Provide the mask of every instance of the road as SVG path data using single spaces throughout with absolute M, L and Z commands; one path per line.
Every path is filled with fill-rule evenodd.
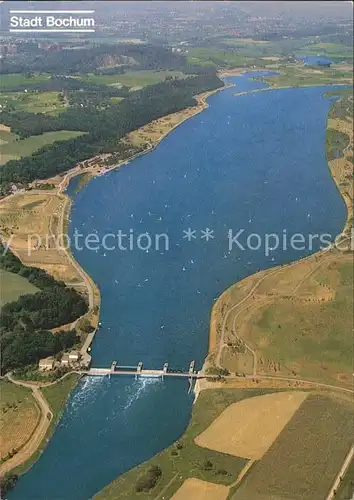
M 53 418 L 53 414 L 47 402 L 41 392 L 38 386 L 30 383 L 16 380 L 12 378 L 11 374 L 6 374 L 7 378 L 13 383 L 17 385 L 31 389 L 33 396 L 39 407 L 41 413 L 39 422 L 33 434 L 23 447 L 11 458 L 5 462 L 0 467 L 0 476 L 3 476 L 7 472 L 16 467 L 22 464 L 34 454 L 40 445 L 46 434 Z M 49 414 L 50 418 L 47 418 Z
M 346 457 L 342 466 L 332 486 L 330 491 L 325 500 L 332 500 L 336 494 L 336 492 L 340 484 L 340 483 L 346 472 L 354 455 L 354 445 L 352 445 L 352 446 Z
M 279 271 L 278 266 L 273 272 L 267 273 L 260 278 L 252 288 L 248 294 L 240 301 L 238 302 L 228 310 L 224 318 L 222 325 L 219 347 L 215 362 L 216 366 L 221 367 L 221 357 L 222 351 L 224 347 L 225 341 L 225 331 L 226 323 L 230 314 L 233 310 L 237 308 L 249 298 L 253 295 L 254 292 L 263 281 L 267 278 Z M 246 344 L 244 345 L 252 352 L 254 357 L 256 356 L 255 352 Z M 258 363 L 255 361 L 255 366 Z M 236 336 L 236 332 L 235 333 Z
M 232 306 L 227 312 L 223 320 L 221 331 L 219 347 L 215 362 L 216 366 L 221 367 L 221 357 L 223 349 L 227 345 L 225 342 L 226 324 L 230 314 L 239 307 L 252 296 L 261 283 L 267 278 L 284 269 L 281 267 L 277 266 L 274 270 L 262 276 L 255 284 L 247 295 L 243 299 Z M 324 262 L 326 262 L 337 259 L 337 255 L 326 257 L 325 250 L 316 254 L 322 256 L 320 262 L 304 276 L 301 280 L 294 288 L 292 293 L 295 294 L 300 287 L 309 277 L 313 275 Z M 233 326 L 232 331 L 235 337 L 242 341 L 248 351 L 252 354 L 254 359 L 253 368 L 253 377 L 255 377 L 257 373 L 257 357 L 256 352 L 237 335 L 235 322 L 239 314 L 249 306 L 247 304 L 245 307 L 240 309 L 236 314 L 233 320 Z M 312 258 L 315 254 L 311 255 L 293 263 L 290 265 L 296 265 L 296 264 Z

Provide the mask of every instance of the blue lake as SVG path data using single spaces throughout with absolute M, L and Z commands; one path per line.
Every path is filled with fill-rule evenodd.
M 133 250 L 105 249 L 75 251 L 75 257 L 100 287 L 102 298 L 101 319 L 102 325 L 95 338 L 92 351 L 94 366 L 108 367 L 113 359 L 122 364 L 135 364 L 142 360 L 146 368 L 161 368 L 166 360 L 173 369 L 186 369 L 193 359 L 200 368 L 207 352 L 210 311 L 216 297 L 234 282 L 260 269 L 295 260 L 318 249 L 317 241 L 311 250 L 278 249 L 265 256 L 263 243 L 259 250 L 229 246 L 228 233 L 244 230 L 239 240 L 244 247 L 250 233 L 258 233 L 262 240 L 267 232 L 280 235 L 330 233 L 333 239 L 341 230 L 346 219 L 346 208 L 329 172 L 325 152 L 325 126 L 331 101 L 322 95 L 328 87 L 314 87 L 274 90 L 234 97 L 233 93 L 264 88 L 265 84 L 245 76 L 227 79 L 237 85 L 214 94 L 208 101 L 210 108 L 187 121 L 173 132 L 153 151 L 117 171 L 93 180 L 74 197 L 70 233 L 97 233 L 101 240 L 105 234 L 121 232 L 133 237 Z M 179 437 L 189 421 L 192 402 L 187 381 L 119 378 L 112 379 L 88 377 L 80 381 L 70 398 L 54 436 L 40 460 L 19 481 L 9 498 L 19 500 L 87 500 L 117 476 L 156 453 Z M 147 231 L 154 241 L 155 234 L 167 235 L 169 247 L 151 248 L 147 252 L 137 247 L 137 237 Z M 211 239 L 200 238 L 207 228 L 213 231 Z M 184 235 L 189 228 L 195 232 L 190 242 Z M 111 236 L 106 242 L 110 247 L 115 242 Z M 256 246 L 255 236 L 250 246 Z
M 295 56 L 298 57 L 296 58 L 303 60 L 304 64 L 310 66 L 326 66 L 330 65 L 333 61 L 329 58 L 324 56 L 318 55 L 301 55 L 299 54 Z

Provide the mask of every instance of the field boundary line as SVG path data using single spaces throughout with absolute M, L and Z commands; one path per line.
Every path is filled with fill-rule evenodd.
M 242 480 L 247 473 L 257 460 L 253 459 L 250 459 L 241 471 L 236 480 L 231 484 L 229 486 L 230 489 L 236 487 Z
M 354 444 L 353 444 L 345 458 L 341 468 L 336 478 L 335 479 L 333 484 L 325 500 L 332 500 L 336 494 L 337 493 L 337 489 L 340 484 L 342 479 L 349 467 L 351 461 L 354 455 Z
M 155 500 L 160 500 L 162 496 L 168 489 L 175 480 L 177 478 L 178 474 L 179 473 L 175 473 L 171 480 L 167 483 L 167 484 L 161 491 L 154 499 Z

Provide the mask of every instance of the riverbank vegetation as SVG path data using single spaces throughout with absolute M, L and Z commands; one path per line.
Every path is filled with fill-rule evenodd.
M 77 384 L 79 377 L 77 374 L 69 374 L 63 378 L 63 379 L 56 383 L 47 387 L 43 387 L 41 390 L 51 409 L 53 413 L 53 422 L 54 426 L 59 419 L 62 413 L 69 395 L 73 389 Z
M 2 255 L 0 259 L 0 267 L 8 272 L 16 273 L 25 278 L 41 291 L 31 294 L 23 295 L 15 301 L 7 303 L 2 307 L 0 315 L 1 328 L 0 332 L 2 348 L 1 370 L 5 372 L 10 369 L 20 368 L 33 363 L 46 356 L 58 353 L 74 345 L 78 341 L 75 331 L 69 331 L 54 335 L 48 329 L 64 325 L 83 315 L 87 310 L 87 304 L 84 298 L 74 290 L 65 286 L 64 282 L 59 282 L 39 268 L 25 266 L 10 250 L 5 251 L 5 247 L 1 243 L 0 248 Z
M 73 168 L 76 163 L 101 153 L 115 151 L 118 140 L 130 132 L 160 117 L 197 104 L 194 95 L 220 87 L 224 84 L 214 74 L 186 78 L 182 80 L 172 80 L 146 87 L 139 91 L 133 92 L 130 97 L 117 104 L 112 104 L 109 108 L 101 110 L 94 108 L 82 108 L 80 112 L 70 109 L 56 117 L 45 115 L 39 115 L 19 113 L 2 113 L 2 120 L 4 124 L 10 126 L 13 132 L 23 137 L 56 130 L 75 130 L 87 132 L 87 134 L 73 139 L 43 147 L 33 156 L 7 162 L 0 170 L 0 188 L 3 193 L 8 191 L 12 183 L 24 185 L 36 179 L 44 179 Z
M 178 441 L 149 460 L 116 479 L 101 492 L 95 496 L 95 500 L 111 500 L 116 499 L 118 495 L 123 500 L 136 500 L 137 496 L 144 500 L 154 500 L 158 494 L 170 499 L 187 478 L 195 478 L 214 483 L 229 485 L 235 480 L 247 463 L 246 459 L 206 449 L 195 444 L 194 440 L 201 433 L 230 405 L 246 398 L 270 393 L 272 390 L 263 389 L 259 390 L 254 389 L 229 390 L 208 390 L 202 391 L 193 407 L 191 422 L 183 435 Z M 161 473 L 155 485 L 147 491 L 142 491 L 137 495 L 136 487 L 152 466 L 158 467 Z

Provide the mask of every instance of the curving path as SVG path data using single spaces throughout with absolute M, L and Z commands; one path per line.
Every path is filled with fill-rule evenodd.
M 30 439 L 26 443 L 15 455 L 0 466 L 0 477 L 14 468 L 22 464 L 34 454 L 40 445 L 47 432 L 53 417 L 52 411 L 40 390 L 38 386 L 27 382 L 20 381 L 13 379 L 11 373 L 5 376 L 14 384 L 31 389 L 33 396 L 39 407 L 41 413 L 39 422 Z
M 230 308 L 225 315 L 222 325 L 218 351 L 215 362 L 216 366 L 221 367 L 221 357 L 223 349 L 228 345 L 225 342 L 226 324 L 230 314 L 237 309 L 252 296 L 261 283 L 267 278 L 283 270 L 283 267 L 276 267 L 274 270 L 262 276 L 255 284 L 250 291 L 245 297 Z M 322 257 L 319 263 L 304 276 L 295 286 L 292 293 L 295 294 L 304 282 L 318 270 L 324 263 L 328 263 L 329 261 L 337 259 L 337 255 L 327 257 L 325 253 L 321 253 L 319 257 Z M 236 323 L 237 316 L 249 306 L 247 305 L 237 311 L 233 319 L 232 327 L 232 331 L 235 337 L 244 343 L 246 348 L 253 356 L 254 361 L 253 366 L 253 378 L 257 375 L 257 353 L 237 335 L 235 322 Z M 313 258 L 313 254 L 289 265 L 295 265 L 299 262 L 303 262 L 305 260 Z M 329 250 L 325 250 L 322 252 L 326 252 Z M 282 296 L 280 294 L 278 298 Z

